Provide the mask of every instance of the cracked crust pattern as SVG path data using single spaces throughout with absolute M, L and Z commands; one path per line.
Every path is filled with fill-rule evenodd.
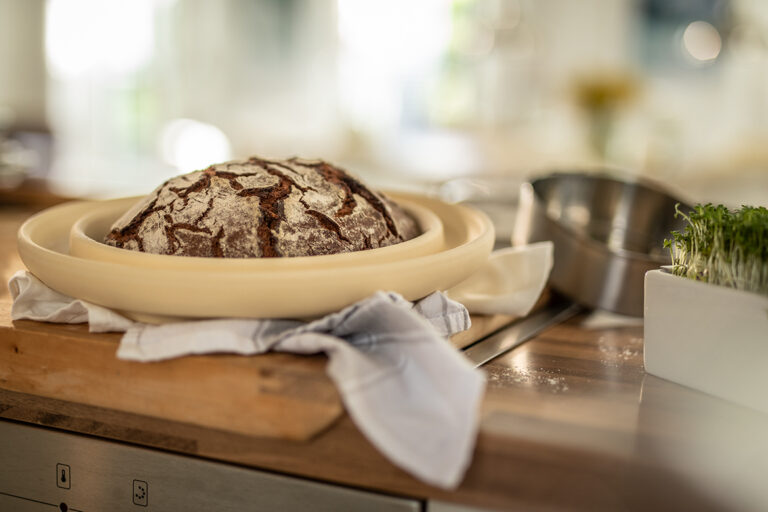
M 226 162 L 168 180 L 117 220 L 104 240 L 107 245 L 156 254 L 213 257 L 286 257 L 333 254 L 389 246 L 412 238 L 419 233 L 415 222 L 398 206 L 381 194 L 372 191 L 341 169 L 323 161 L 293 158 L 286 160 L 270 160 L 253 157 L 247 160 Z

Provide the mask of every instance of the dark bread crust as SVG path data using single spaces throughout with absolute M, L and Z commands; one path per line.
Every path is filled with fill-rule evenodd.
M 104 240 L 106 244 L 121 248 L 158 254 L 211 257 L 271 257 L 333 254 L 389 246 L 412 238 L 419 233 L 415 222 L 398 206 L 381 194 L 373 191 L 341 169 L 321 160 L 269 160 L 253 157 L 247 160 L 227 162 L 168 180 L 118 220 Z

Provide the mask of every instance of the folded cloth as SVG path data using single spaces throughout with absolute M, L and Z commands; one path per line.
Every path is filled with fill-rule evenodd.
M 537 302 L 547 282 L 553 263 L 554 246 L 550 240 L 522 246 L 511 247 L 494 251 L 490 256 L 487 263 L 464 281 L 454 286 L 446 292 L 449 297 L 460 302 L 473 313 L 486 314 L 504 314 L 522 316 L 527 315 Z
M 89 323 L 89 332 L 123 332 L 131 326 L 134 322 L 106 308 L 64 295 L 49 288 L 32 274 L 26 271 L 17 271 L 11 278 L 8 285 L 13 301 L 11 312 L 12 320 L 26 319 L 46 322 L 65 323 Z
M 413 304 L 394 293 L 380 292 L 341 311 L 308 323 L 290 320 L 219 319 L 173 323 L 156 326 L 135 323 L 105 308 L 57 294 L 28 272 L 20 271 L 11 278 L 9 285 L 13 297 L 12 318 L 68 323 L 88 322 L 92 331 L 125 331 L 118 350 L 118 358 L 136 361 L 154 361 L 194 354 L 229 352 L 247 355 L 276 351 L 306 354 L 324 352 L 329 358 L 327 372 L 338 388 L 349 415 L 364 434 L 389 460 L 427 483 L 444 488 L 454 488 L 459 484 L 471 460 L 477 431 L 479 407 L 485 384 L 483 373 L 475 369 L 443 338 L 470 327 L 469 313 L 462 305 L 437 292 Z

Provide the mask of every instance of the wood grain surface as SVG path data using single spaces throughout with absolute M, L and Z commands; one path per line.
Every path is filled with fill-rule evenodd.
M 146 364 L 118 360 L 115 355 L 120 335 L 112 334 L 89 335 L 84 325 L 62 330 L 54 326 L 25 321 L 16 322 L 10 328 L 3 320 L 7 319 L 7 308 L 0 307 L 0 385 L 5 389 L 220 429 L 260 436 L 305 440 L 326 428 L 341 415 L 343 409 L 335 388 L 324 374 L 325 359 L 320 357 L 293 357 L 278 353 L 248 358 L 229 355 L 196 356 Z
M 760 510 L 741 506 L 752 491 L 758 504 L 762 485 L 742 487 L 748 473 L 763 474 L 752 466 L 764 458 L 748 455 L 768 452 L 756 439 L 768 424 L 764 416 L 723 406 L 721 401 L 647 375 L 643 368 L 642 326 L 585 328 L 583 315 L 547 331 L 484 367 L 488 385 L 481 412 L 480 431 L 473 459 L 462 484 L 454 491 L 440 490 L 421 483 L 390 463 L 361 435 L 350 418 L 339 409 L 338 396 L 324 373 L 325 358 L 275 355 L 246 358 L 225 356 L 192 357 L 163 364 L 122 363 L 113 358 L 118 336 L 88 334 L 83 327 L 8 321 L 9 295 L 0 293 L 0 360 L 5 373 L 0 376 L 0 418 L 361 488 L 423 499 L 435 499 L 502 510 L 577 510 L 589 511 L 654 510 Z M 166 408 L 182 394 L 181 385 L 198 385 L 205 409 L 217 407 L 216 401 L 237 401 L 242 410 L 258 408 L 261 399 L 296 423 L 304 420 L 306 412 L 297 410 L 311 402 L 327 419 L 325 426 L 305 429 L 296 425 L 284 439 L 265 434 L 268 430 L 245 432 L 169 416 Z M 110 381 L 98 384 L 112 394 L 157 401 L 155 413 L 146 414 L 117 410 L 115 403 L 68 399 L 64 388 L 88 385 L 88 371 Z M 0 269 L 5 280 L 20 264 L 10 246 L 15 228 L 28 213 L 8 210 L 0 213 Z M 168 377 L 161 396 L 146 396 L 147 381 Z M 477 321 L 475 329 L 493 328 L 510 319 L 492 318 Z M 724 419 L 708 430 L 699 428 L 713 417 L 738 418 L 736 426 Z M 704 468 L 730 470 L 719 478 L 701 477 Z M 750 451 L 735 452 L 732 441 L 741 438 L 748 439 Z M 272 392 L 280 394 L 283 405 L 267 399 Z M 232 375 L 249 376 L 250 385 L 235 380 Z M 727 437 L 717 433 L 730 424 Z M 736 453 L 739 457 L 729 462 L 728 453 Z M 193 384 L 195 371 L 200 382 Z

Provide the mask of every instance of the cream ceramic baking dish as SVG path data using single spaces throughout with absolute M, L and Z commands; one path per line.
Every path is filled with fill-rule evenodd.
M 117 310 L 135 319 L 154 322 L 183 318 L 235 317 L 266 318 L 306 318 L 334 312 L 379 290 L 395 291 L 412 301 L 437 290 L 445 290 L 462 281 L 487 262 L 494 240 L 493 226 L 485 214 L 470 208 L 416 195 L 397 195 L 394 200 L 408 202 L 428 210 L 438 218 L 443 230 L 443 244 L 436 252 L 397 260 L 355 263 L 354 258 L 339 254 L 340 265 L 323 267 L 309 265 L 299 268 L 278 268 L 222 270 L 229 263 L 209 261 L 197 268 L 192 263 L 168 268 L 145 267 L 124 261 L 102 261 L 73 256 L 69 249 L 70 233 L 75 222 L 104 203 L 96 202 L 73 202 L 48 209 L 27 220 L 18 232 L 19 254 L 30 271 L 51 288 L 64 294 Z

